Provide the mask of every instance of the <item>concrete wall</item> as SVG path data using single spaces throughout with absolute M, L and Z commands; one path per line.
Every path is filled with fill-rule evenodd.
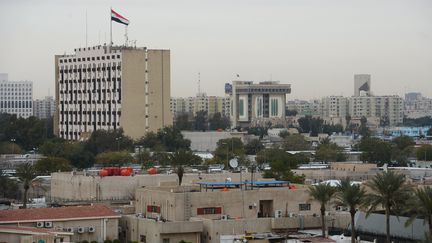
M 129 177 L 114 176 L 108 177 L 74 175 L 71 173 L 53 173 L 51 181 L 51 197 L 52 201 L 86 201 L 109 200 L 132 200 L 135 196 L 135 190 L 144 186 L 158 186 L 165 183 L 174 182 L 178 181 L 176 174 L 166 175 L 167 174 L 149 175 L 140 175 Z M 183 183 L 188 184 L 200 181 L 223 181 L 229 177 L 234 181 L 239 181 L 240 173 L 216 173 L 214 174 L 185 174 L 183 178 Z M 254 174 L 255 179 L 261 179 L 261 174 Z M 250 178 L 249 173 L 243 173 L 244 178 Z
M 204 230 L 203 228 L 202 241 L 204 243 L 219 243 L 221 235 L 232 235 L 248 233 L 260 233 L 285 230 L 312 229 L 317 229 L 321 227 L 321 219 L 318 217 L 304 215 L 288 218 L 287 217 L 281 218 L 261 218 L 251 219 L 229 220 L 203 220 Z M 341 228 L 346 228 L 349 224 L 349 214 L 337 214 L 339 215 L 326 216 L 326 225 L 329 226 Z
M 332 163 L 331 163 L 330 167 L 332 170 L 341 171 L 361 172 L 368 172 L 373 169 L 374 169 L 378 168 L 376 164 L 368 163 L 356 163 L 338 162 L 334 162 Z
M 183 193 L 178 189 L 172 189 L 173 192 L 157 189 L 147 189 L 145 188 L 137 190 L 136 203 L 136 213 L 142 213 L 147 217 L 156 217 L 159 213 L 146 213 L 147 205 L 159 206 L 161 210 L 160 215 L 163 218 L 171 221 L 186 220 L 190 217 L 197 217 L 211 219 L 220 219 L 221 215 L 227 215 L 231 218 L 257 218 L 260 207 L 260 201 L 266 200 L 271 201 L 273 205 L 269 212 L 268 217 L 274 217 L 274 210 L 282 210 L 282 215 L 287 216 L 291 213 L 308 215 L 319 214 L 319 203 L 310 200 L 309 194 L 306 188 L 291 190 L 287 187 L 277 187 L 273 188 L 262 188 L 251 190 L 244 190 L 234 189 L 224 192 L 216 191 L 189 192 Z M 222 214 L 217 214 L 197 215 L 197 208 L 205 208 L 208 207 L 222 207 Z M 311 204 L 310 210 L 304 211 L 300 211 L 299 204 L 307 204 Z M 188 210 L 190 210 L 190 214 L 188 215 Z
M 88 232 L 80 234 L 76 231 L 73 236 L 70 237 L 71 241 L 80 241 L 87 240 L 88 242 L 95 240 L 101 243 L 104 239 L 104 233 L 106 233 L 105 239 L 109 239 L 111 240 L 118 239 L 118 218 L 114 219 L 86 219 L 80 220 L 58 221 L 53 221 L 53 228 L 63 228 L 63 229 L 71 227 L 75 228 L 82 227 L 88 227 L 92 226 L 96 228 L 96 231 L 93 233 Z M 20 223 L 19 226 L 36 227 L 36 222 L 29 222 L 27 223 Z M 14 223 L 12 224 L 4 224 L 7 225 L 19 225 Z
M 345 178 L 349 176 L 352 180 L 361 181 L 367 180 L 374 177 L 378 171 L 376 170 L 365 172 L 341 171 L 335 170 L 325 169 L 319 170 L 315 169 L 309 170 L 301 170 L 297 169 L 292 171 L 297 175 L 305 175 L 306 179 L 313 183 L 317 183 L 323 181 L 333 179 L 340 179 L 338 180 Z
M 162 243 L 164 239 L 169 239 L 169 242 L 173 242 L 176 243 L 182 240 L 193 243 L 200 243 L 201 233 L 203 229 L 202 221 L 190 222 L 185 222 L 181 221 L 175 222 L 164 222 L 147 219 L 128 215 L 130 216 L 123 216 L 121 220 L 121 227 L 124 232 L 122 240 L 123 242 L 134 241 L 142 242 L 141 238 L 145 237 L 147 243 Z

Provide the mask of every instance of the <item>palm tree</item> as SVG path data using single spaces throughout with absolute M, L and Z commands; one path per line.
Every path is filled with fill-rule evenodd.
M 322 183 L 324 184 L 320 184 L 309 187 L 309 193 L 312 198 L 320 203 L 320 208 L 322 224 L 322 236 L 324 237 L 326 236 L 325 231 L 325 218 L 326 204 L 329 203 L 333 195 L 336 191 L 336 189 L 328 184 L 326 183 Z
M 377 174 L 371 181 L 366 182 L 366 185 L 370 188 L 372 192 L 366 195 L 365 203 L 364 204 L 367 209 L 367 217 L 374 211 L 378 209 L 378 207 L 385 209 L 386 225 L 386 242 L 390 243 L 390 214 L 392 213 L 396 214 L 401 211 L 402 207 L 406 202 L 409 197 L 409 190 L 405 184 L 405 179 L 404 175 L 390 171 Z
M 179 182 L 179 187 L 182 183 L 182 181 L 184 173 L 184 166 L 186 165 L 199 164 L 201 163 L 201 159 L 190 151 L 186 150 L 178 150 L 170 155 L 169 158 L 171 165 L 176 168 L 175 169 Z
M 27 163 L 21 165 L 17 167 L 16 172 L 16 174 L 19 179 L 23 184 L 24 191 L 23 202 L 23 208 L 27 208 L 27 194 L 30 187 L 30 185 L 32 181 L 36 176 L 36 171 L 33 165 L 29 163 Z
M 356 209 L 363 205 L 365 199 L 366 193 L 365 189 L 361 188 L 359 184 L 354 184 L 349 177 L 341 180 L 337 188 L 336 198 L 337 202 L 345 206 L 350 208 L 351 224 L 351 243 L 355 243 L 356 235 L 354 217 L 355 217 Z
M 432 188 L 428 187 L 423 187 L 425 188 L 420 188 L 415 190 L 414 193 L 414 197 L 410 200 L 408 209 L 409 208 L 411 216 L 411 218 L 406 222 L 405 226 L 411 225 L 414 221 L 416 218 L 421 217 L 419 218 L 424 218 L 424 221 L 428 223 L 429 229 L 429 237 L 432 237 Z

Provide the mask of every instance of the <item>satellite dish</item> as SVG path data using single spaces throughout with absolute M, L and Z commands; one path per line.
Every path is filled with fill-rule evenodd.
M 229 165 L 233 168 L 237 168 L 238 164 L 238 160 L 235 158 L 234 158 L 229 161 Z

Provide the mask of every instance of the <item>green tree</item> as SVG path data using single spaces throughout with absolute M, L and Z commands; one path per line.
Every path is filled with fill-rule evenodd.
M 310 136 L 317 136 L 318 134 L 319 133 L 323 131 L 323 120 L 319 118 L 313 118 L 313 117 L 308 115 L 299 119 L 298 120 L 299 125 L 302 132 L 305 133 L 310 133 Z
M 338 161 L 336 162 L 345 161 L 346 157 L 344 153 L 342 148 L 338 146 L 334 143 L 325 143 L 319 145 L 316 152 L 315 159 L 319 161 L 331 162 Z
M 292 155 L 288 153 L 281 149 L 273 148 L 271 149 L 264 149 L 259 152 L 256 159 L 258 164 L 261 165 L 267 163 L 270 165 L 270 170 L 265 171 L 263 177 L 268 178 L 274 178 L 278 180 L 287 180 L 293 183 L 303 183 L 305 177 L 295 175 L 291 170 L 297 168 L 299 163 L 309 162 L 309 158 L 302 154 L 298 154 Z
M 172 126 L 168 126 L 161 129 L 159 129 L 157 133 L 149 132 L 143 137 L 138 141 L 138 144 L 143 145 L 144 148 L 148 148 L 157 151 L 164 151 L 173 152 L 181 149 L 188 150 L 190 149 L 190 140 L 184 138 L 180 130 Z
M 418 127 L 431 126 L 432 126 L 432 117 L 430 116 L 427 116 L 423 117 L 412 119 L 405 117 L 404 116 L 403 122 L 404 126 Z
M 363 161 L 367 161 L 372 163 L 376 163 L 380 166 L 381 166 L 385 163 L 389 163 L 391 162 L 392 152 L 392 145 L 390 142 L 384 141 L 379 140 L 381 139 L 367 137 L 363 137 L 359 145 L 359 149 L 363 152 L 361 156 L 361 160 Z
M 18 188 L 18 184 L 13 180 L 8 177 L 4 174 L 3 170 L 0 169 L 0 197 L 3 198 L 16 198 L 17 196 Z
M 390 243 L 390 214 L 397 214 L 401 211 L 409 197 L 409 190 L 405 183 L 405 179 L 404 175 L 400 174 L 390 171 L 377 174 L 372 180 L 366 182 L 366 186 L 370 187 L 371 192 L 366 195 L 364 206 L 365 205 L 367 209 L 367 215 L 373 212 L 379 207 L 385 209 L 386 223 L 386 242 Z
M 217 112 L 213 114 L 209 120 L 210 130 L 214 130 L 223 129 L 229 128 L 230 124 L 230 121 L 228 117 L 222 116 L 220 112 Z
M 217 143 L 217 147 L 214 153 L 214 156 L 213 161 L 217 163 L 223 163 L 227 166 L 228 161 L 233 158 L 237 156 L 240 156 L 245 154 L 244 146 L 243 143 L 240 138 L 229 138 L 225 139 L 220 139 Z
M 363 137 L 369 137 L 370 135 L 370 131 L 367 125 L 367 118 L 363 116 L 360 121 L 361 122 L 358 133 Z
M 179 181 L 179 186 L 181 185 L 184 172 L 184 166 L 188 165 L 201 164 L 202 160 L 199 156 L 195 155 L 190 151 L 186 150 L 179 150 L 169 155 L 169 160 L 172 166 L 175 167 L 176 173 L 178 177 Z
M 124 150 L 133 151 L 133 143 L 132 139 L 124 135 L 123 129 L 118 129 L 116 130 L 99 130 L 93 131 L 89 139 L 85 143 L 85 149 L 96 155 L 102 152 L 111 151 L 119 151 Z
M 0 141 L 5 142 L 13 140 L 17 144 L 25 150 L 29 150 L 39 146 L 43 141 L 49 138 L 53 137 L 52 131 L 49 119 L 39 119 L 35 117 L 23 118 L 22 117 L 18 118 L 14 115 L 4 113 L 0 113 Z
M 414 190 L 414 196 L 410 198 L 408 205 L 409 213 L 411 215 L 410 219 L 406 222 L 405 226 L 411 225 L 416 218 L 420 218 L 424 219 L 424 221 L 428 223 L 429 229 L 429 237 L 432 237 L 432 187 L 424 187 L 422 188 L 418 188 Z
M 422 145 L 418 148 L 417 149 L 416 153 L 418 161 L 419 160 L 423 160 L 428 161 L 432 160 L 432 145 L 428 145 L 424 144 L 426 145 Z
M 19 165 L 16 170 L 16 175 L 19 179 L 23 185 L 24 190 L 23 201 L 23 208 L 27 208 L 27 197 L 29 188 L 32 181 L 36 176 L 36 171 L 33 165 L 29 163 L 24 163 L 26 164 Z
M 261 140 L 255 139 L 252 140 L 244 146 L 245 152 L 246 154 L 250 155 L 254 155 L 256 154 L 263 149 L 264 149 L 264 147 L 260 141 Z
M 58 157 L 47 157 L 39 160 L 38 160 L 34 166 L 36 171 L 40 174 L 50 174 L 54 172 L 61 171 L 71 171 L 71 165 L 69 161 L 67 159 Z
M 1 142 L 0 145 L 0 154 L 20 154 L 22 153 L 22 149 L 21 148 L 18 144 L 11 142 Z
M 124 151 L 105 152 L 99 153 L 96 157 L 96 161 L 98 164 L 109 165 L 120 165 L 131 164 L 134 162 L 134 158 L 131 156 L 129 152 L 124 150 Z
M 326 206 L 331 200 L 333 196 L 336 191 L 336 189 L 328 184 L 324 183 L 322 184 L 315 185 L 309 187 L 309 191 L 310 197 L 314 200 L 318 201 L 320 204 L 321 222 L 322 232 L 322 236 L 326 238 L 325 229 L 326 231 L 325 220 L 325 216 Z
M 176 129 L 183 130 L 191 130 L 192 126 L 192 124 L 189 118 L 189 114 L 187 113 L 183 113 L 185 114 L 179 114 L 175 119 L 174 126 Z
M 207 112 L 202 110 L 203 111 L 200 111 L 196 112 L 194 119 L 194 129 L 198 131 L 204 131 L 208 130 L 208 117 Z
M 356 242 L 355 219 L 356 209 L 357 209 L 364 204 L 366 193 L 365 189 L 358 184 L 354 184 L 349 177 L 341 180 L 337 187 L 336 199 L 337 203 L 338 203 L 344 206 L 349 207 L 349 210 L 351 218 L 351 242 L 354 243 Z
M 309 144 L 306 140 L 303 135 L 299 134 L 293 134 L 284 138 L 283 143 L 283 149 L 289 151 L 295 151 L 308 150 L 310 149 L 310 145 Z

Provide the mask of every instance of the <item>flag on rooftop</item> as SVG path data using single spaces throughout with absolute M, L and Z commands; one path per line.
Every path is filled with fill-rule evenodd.
M 129 25 L 129 20 L 124 17 L 116 12 L 112 9 L 111 10 L 111 21 L 114 21 L 120 23 L 120 24 Z

